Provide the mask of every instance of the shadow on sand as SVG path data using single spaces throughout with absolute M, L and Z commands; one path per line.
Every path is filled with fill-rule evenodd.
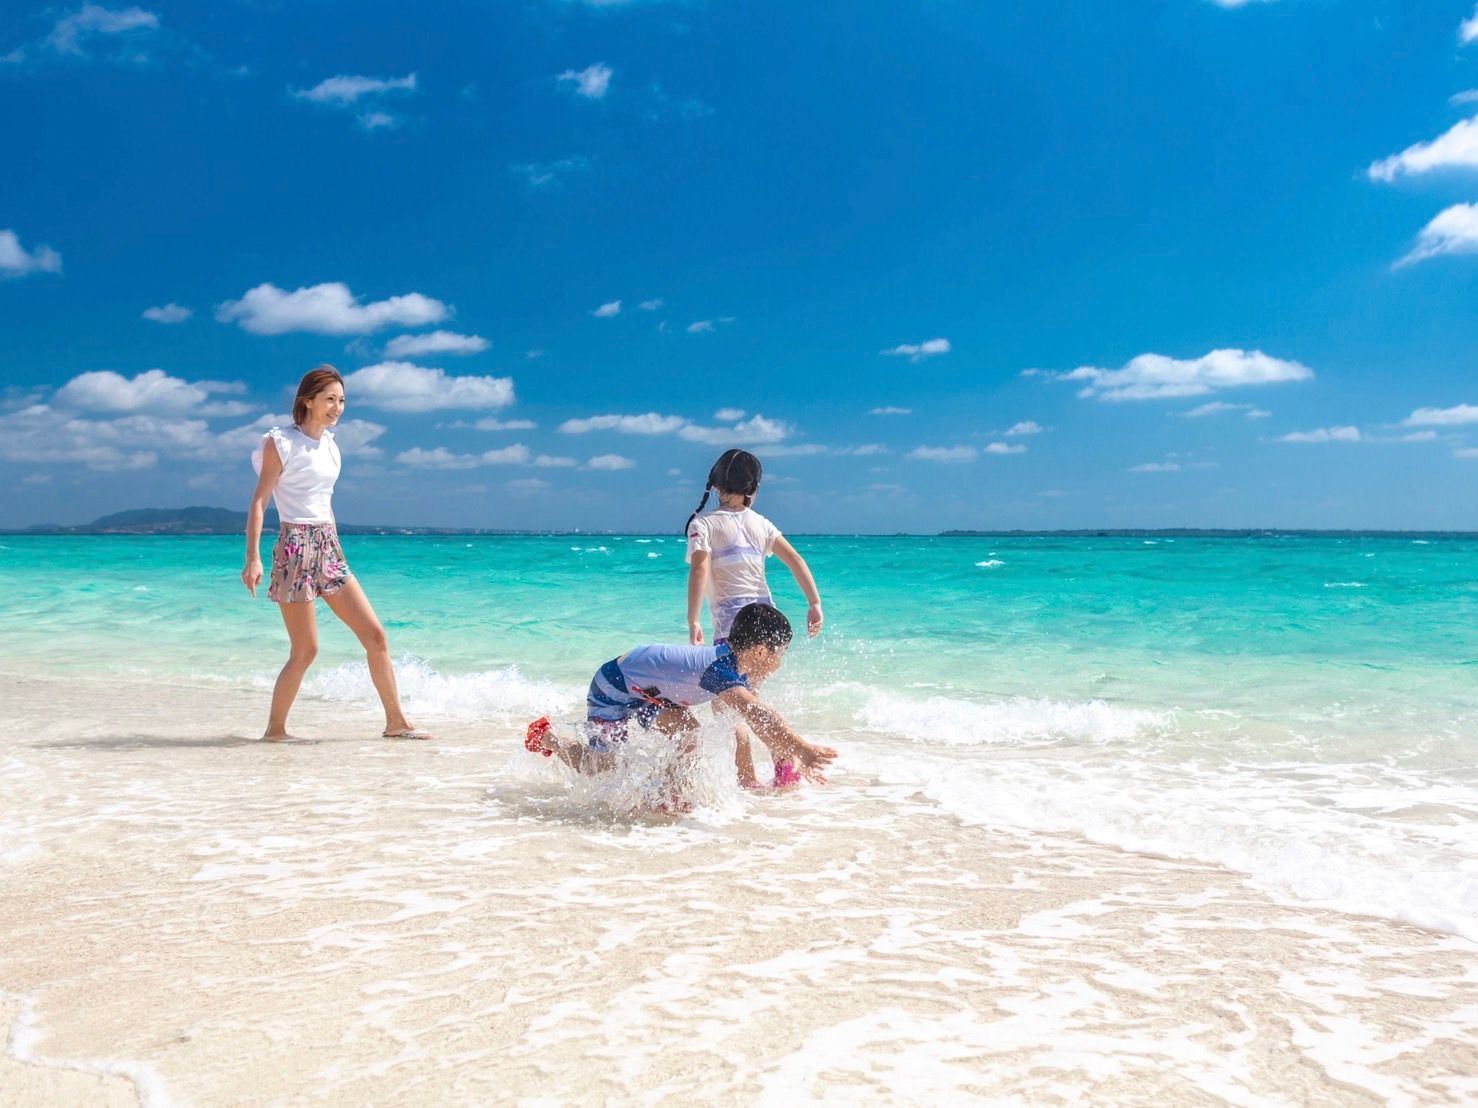
M 298 738 L 276 742 L 269 742 L 256 736 L 232 735 L 189 737 L 173 737 L 143 734 L 127 736 L 106 736 L 38 742 L 30 745 L 41 748 L 62 749 L 123 750 L 153 748 L 168 749 L 191 748 L 221 748 L 259 746 L 265 748 L 316 745 L 326 742 L 348 742 L 363 741 L 350 738 L 332 739 Z

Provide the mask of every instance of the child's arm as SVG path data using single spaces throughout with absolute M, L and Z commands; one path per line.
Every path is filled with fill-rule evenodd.
M 702 628 L 700 620 L 702 600 L 706 583 L 708 550 L 696 550 L 691 553 L 687 595 L 687 619 L 691 645 L 701 645 L 704 641 Z
M 790 570 L 808 602 L 807 628 L 809 636 L 814 637 L 821 630 L 824 620 L 819 593 L 813 576 L 806 562 L 788 541 L 783 537 L 776 537 L 773 547 L 773 552 Z
M 739 712 L 745 721 L 776 758 L 789 758 L 798 763 L 804 776 L 818 782 L 826 781 L 821 772 L 837 756 L 834 749 L 815 745 L 804 740 L 785 720 L 779 713 L 766 705 L 749 689 L 736 686 L 720 694 L 718 698 Z

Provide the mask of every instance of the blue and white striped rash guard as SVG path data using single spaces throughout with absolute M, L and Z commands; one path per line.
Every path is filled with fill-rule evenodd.
M 663 708 L 688 707 L 708 702 L 730 688 L 751 688 L 748 678 L 739 672 L 734 652 L 727 644 L 695 646 L 656 644 L 641 646 L 603 665 L 592 680 L 587 697 L 587 718 L 616 723 L 634 717 L 646 728 Z

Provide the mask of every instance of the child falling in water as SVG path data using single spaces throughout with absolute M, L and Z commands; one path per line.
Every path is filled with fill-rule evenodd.
M 593 678 L 587 695 L 587 719 L 581 738 L 560 737 L 545 718 L 529 725 L 525 746 L 532 752 L 558 756 L 580 774 L 602 773 L 614 767 L 620 744 L 626 740 L 630 721 L 679 740 L 681 753 L 692 754 L 698 722 L 689 709 L 704 702 L 720 702 L 739 714 L 779 761 L 800 767 L 798 776 L 824 782 L 821 772 L 836 756 L 836 751 L 807 742 L 776 712 L 759 699 L 755 690 L 782 665 L 793 631 L 784 614 L 768 604 L 752 603 L 736 612 L 725 644 L 687 646 L 662 644 L 642 645 L 602 665 Z M 674 808 L 683 808 L 675 780 L 670 778 L 666 787 Z
M 765 573 L 766 558 L 773 553 L 789 568 L 808 602 L 807 631 L 814 638 L 824 621 L 818 589 L 806 562 L 770 521 L 751 508 L 764 473 L 759 459 L 744 450 L 732 449 L 725 452 L 710 469 L 702 500 L 686 524 L 687 560 L 690 565 L 687 595 L 687 618 L 690 642 L 696 646 L 704 641 L 700 617 L 700 605 L 706 594 L 713 627 L 713 641 L 717 645 L 727 641 L 738 612 L 750 603 L 773 604 Z M 750 789 L 758 785 L 747 729 L 741 721 L 735 730 L 735 761 L 740 783 Z M 792 786 L 801 779 L 794 766 L 782 755 L 775 755 L 774 787 Z M 719 506 L 707 514 L 700 514 L 714 491 L 718 491 Z

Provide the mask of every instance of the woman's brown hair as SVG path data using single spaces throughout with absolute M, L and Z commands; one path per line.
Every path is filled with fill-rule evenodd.
M 298 387 L 293 406 L 292 416 L 294 424 L 301 425 L 308 412 L 308 402 L 322 392 L 332 383 L 338 383 L 342 388 L 344 384 L 342 376 L 336 368 L 325 362 L 311 370 L 302 378 Z

